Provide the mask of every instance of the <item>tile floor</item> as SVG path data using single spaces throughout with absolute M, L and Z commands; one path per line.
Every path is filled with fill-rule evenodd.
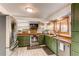
M 57 56 L 52 52 L 45 46 L 33 46 L 31 47 L 17 47 L 11 55 L 12 56 Z

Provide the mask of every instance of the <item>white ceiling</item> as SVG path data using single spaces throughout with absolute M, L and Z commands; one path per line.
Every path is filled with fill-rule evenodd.
M 2 3 L 1 5 L 9 12 L 14 16 L 17 17 L 21 17 L 34 18 L 46 18 L 50 15 L 61 9 L 67 5 L 69 4 L 66 3 Z M 31 13 L 29 13 L 25 10 L 26 6 L 27 8 L 28 6 L 34 9 L 32 10 L 35 12 Z

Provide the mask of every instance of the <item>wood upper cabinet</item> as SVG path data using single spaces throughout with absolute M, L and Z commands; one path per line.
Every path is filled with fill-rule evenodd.
M 70 16 L 66 16 L 64 17 L 63 17 L 59 19 L 57 19 L 57 21 L 55 23 L 55 31 L 60 34 L 65 34 L 70 35 L 71 33 L 71 21 Z
M 60 23 L 60 21 L 56 21 L 55 24 L 55 32 L 60 32 L 61 21 Z
M 61 32 L 65 33 L 63 32 L 68 33 L 69 31 L 69 17 L 66 17 L 62 19 L 61 22 L 61 29 L 60 27 L 61 31 Z

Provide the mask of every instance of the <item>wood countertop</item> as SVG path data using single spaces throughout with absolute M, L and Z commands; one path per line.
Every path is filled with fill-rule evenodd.
M 65 42 L 71 44 L 71 39 L 66 37 L 62 37 L 58 36 L 57 39 L 63 42 Z
M 55 36 L 51 35 L 47 35 L 54 38 L 55 38 L 60 41 L 65 42 L 71 44 L 71 37 L 70 36 L 66 36 L 62 35 L 64 36 L 60 35 Z
M 53 36 L 53 34 L 51 35 L 47 34 L 47 36 L 51 37 L 56 38 L 56 39 L 61 41 L 64 42 L 71 44 L 71 37 L 70 36 L 66 36 L 62 35 Z M 32 33 L 18 33 L 17 36 L 24 36 L 37 35 L 43 35 L 45 34 L 39 33 L 34 34 Z
M 34 33 L 36 34 L 30 33 L 18 33 L 17 36 L 25 36 L 36 35 L 45 35 L 41 33 Z

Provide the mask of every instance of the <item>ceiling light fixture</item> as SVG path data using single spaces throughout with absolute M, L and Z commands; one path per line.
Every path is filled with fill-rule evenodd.
M 29 12 L 33 12 L 32 8 L 26 8 L 26 11 Z

